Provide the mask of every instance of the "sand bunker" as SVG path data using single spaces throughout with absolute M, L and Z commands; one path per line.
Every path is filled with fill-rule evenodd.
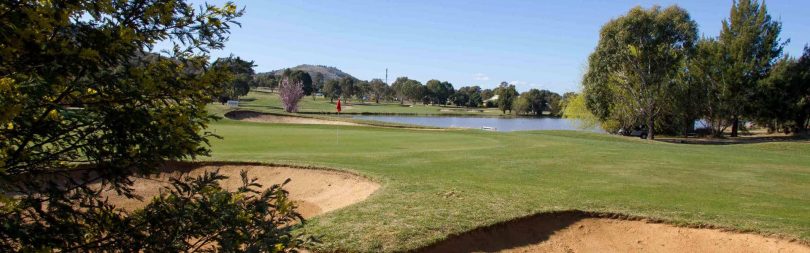
M 572 211 L 566 212 L 541 214 L 471 231 L 445 240 L 421 250 L 421 252 L 632 252 L 786 252 L 810 252 L 810 247 L 798 243 L 758 235 L 737 233 L 713 229 L 686 228 L 637 220 L 629 220 L 606 218 L 596 218 L 583 212 Z
M 233 111 L 225 114 L 226 117 L 232 119 L 252 122 L 275 123 L 300 124 L 310 124 L 333 125 L 351 125 L 355 126 L 360 124 L 349 122 L 328 120 L 322 119 L 278 115 L 261 113 L 250 111 Z
M 378 184 L 356 175 L 336 171 L 255 165 L 210 165 L 164 172 L 157 177 L 136 179 L 134 186 L 135 193 L 144 197 L 145 202 L 150 200 L 151 196 L 156 196 L 168 183 L 170 177 L 178 177 L 186 173 L 191 176 L 200 175 L 206 171 L 212 171 L 219 169 L 221 174 L 229 177 L 220 184 L 228 190 L 234 190 L 241 186 L 240 170 L 247 170 L 249 178 L 258 178 L 258 182 L 265 187 L 281 183 L 288 178 L 292 180 L 284 187 L 290 194 L 291 199 L 295 200 L 299 207 L 297 211 L 307 218 L 334 210 L 356 203 L 365 199 L 379 188 Z M 118 207 L 128 210 L 133 210 L 144 206 L 148 203 L 133 199 L 129 199 L 117 195 L 113 192 L 108 192 L 111 202 Z

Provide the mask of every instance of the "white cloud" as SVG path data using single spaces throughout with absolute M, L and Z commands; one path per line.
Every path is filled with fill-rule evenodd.
M 473 75 L 474 79 L 478 81 L 487 81 L 491 79 L 486 75 L 482 73 L 477 73 Z
M 517 86 L 522 85 L 524 85 L 529 84 L 527 82 L 519 80 L 517 80 L 509 82 L 509 84 Z

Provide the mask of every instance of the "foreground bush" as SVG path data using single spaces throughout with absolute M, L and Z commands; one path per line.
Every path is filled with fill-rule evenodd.
M 131 217 L 124 219 L 122 223 L 132 225 L 135 233 L 126 233 L 123 241 L 129 241 L 128 245 L 120 245 L 136 251 L 178 252 L 201 251 L 232 252 L 236 251 L 259 252 L 277 252 L 293 250 L 308 241 L 302 235 L 292 235 L 292 228 L 303 223 L 303 218 L 295 210 L 294 204 L 288 197 L 288 192 L 283 189 L 283 185 L 273 185 L 263 191 L 258 191 L 262 186 L 254 180 L 249 180 L 245 171 L 241 171 L 242 186 L 233 193 L 221 188 L 218 181 L 226 178 L 217 172 L 207 173 L 195 178 L 173 179 L 170 187 L 143 209 L 135 211 Z
M 213 118 L 204 107 L 224 92 L 222 85 L 232 81 L 235 75 L 228 68 L 209 64 L 208 51 L 223 48 L 230 28 L 244 12 L 232 4 L 195 6 L 180 0 L 146 0 L 116 1 L 76 0 L 72 1 L 0 1 L 0 116 L 0 252 L 46 252 L 131 251 L 157 252 L 219 248 L 224 251 L 277 251 L 296 246 L 299 240 L 289 234 L 292 223 L 300 221 L 285 193 L 277 186 L 259 194 L 254 181 L 235 192 L 224 191 L 215 182 L 222 177 L 214 173 L 201 178 L 173 182 L 173 188 L 143 210 L 130 214 L 115 207 L 100 195 L 103 190 L 112 190 L 129 198 L 138 198 L 132 192 L 132 176 L 158 173 L 160 165 L 167 161 L 186 160 L 209 154 L 208 139 L 215 136 L 204 129 Z M 174 46 L 159 53 L 154 48 L 159 41 Z

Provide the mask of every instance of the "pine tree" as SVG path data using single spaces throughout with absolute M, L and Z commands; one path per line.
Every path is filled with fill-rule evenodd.
M 781 22 L 773 20 L 767 12 L 766 4 L 755 0 L 742 0 L 734 2 L 728 19 L 723 21 L 719 41 L 722 47 L 726 69 L 724 73 L 724 84 L 727 92 L 725 96 L 721 98 L 731 105 L 729 119 L 732 124 L 731 136 L 735 138 L 738 134 L 739 122 L 740 117 L 750 113 L 752 109 L 747 102 L 755 92 L 756 86 L 759 81 L 765 78 L 778 57 L 782 54 L 783 46 L 780 42 L 779 35 L 781 28 Z

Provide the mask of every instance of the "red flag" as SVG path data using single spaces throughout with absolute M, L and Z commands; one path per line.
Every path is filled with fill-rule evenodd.
M 336 109 L 338 113 L 341 112 L 341 103 L 340 98 L 337 103 Z

